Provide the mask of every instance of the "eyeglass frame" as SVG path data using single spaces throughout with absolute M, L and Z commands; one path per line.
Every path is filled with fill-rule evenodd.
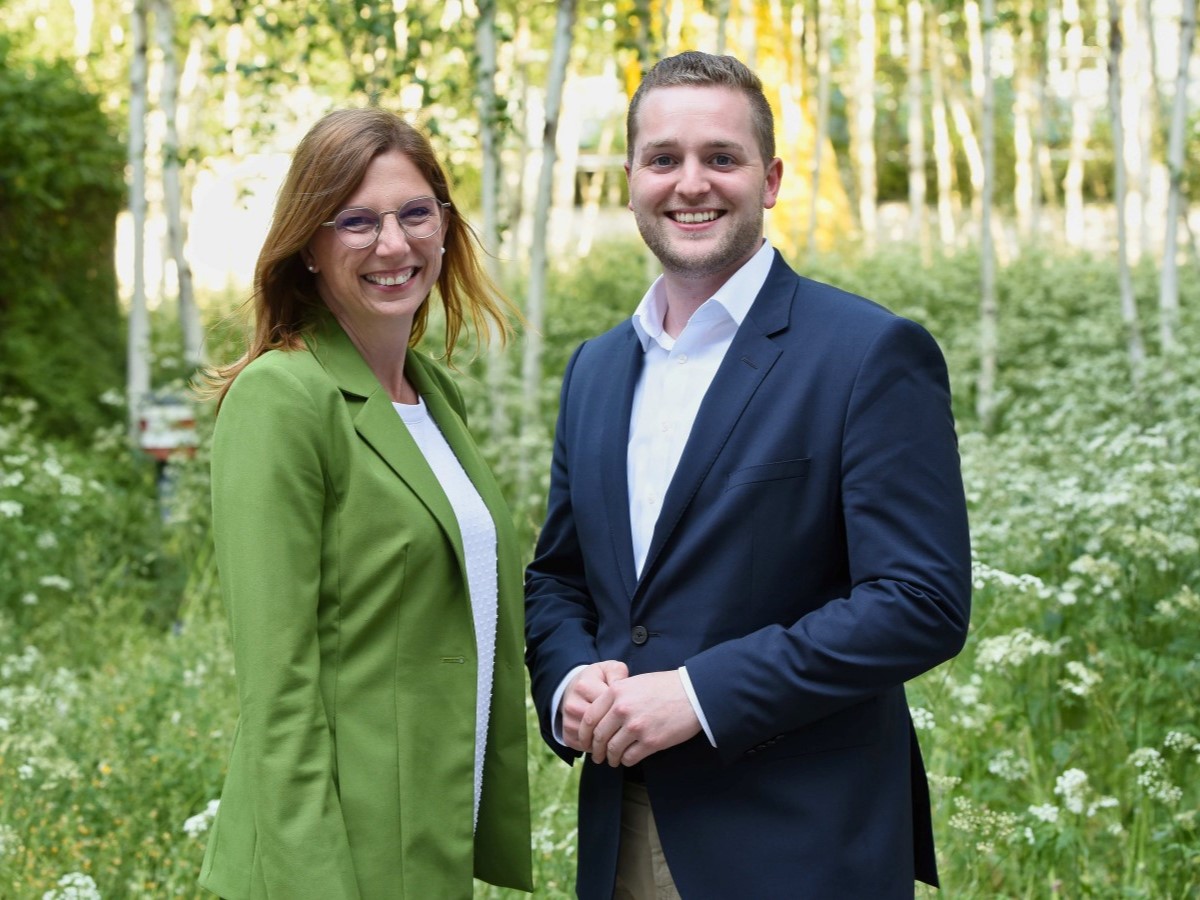
M 378 211 L 371 207 L 363 206 L 348 207 L 338 211 L 333 220 L 321 223 L 321 227 L 333 227 L 335 234 L 343 245 L 352 250 L 367 249 L 379 241 L 387 214 L 392 214 L 406 237 L 413 240 L 427 239 L 437 234 L 445 220 L 444 210 L 449 210 L 453 205 L 449 202 L 440 201 L 434 196 L 427 195 L 411 198 L 395 210 Z M 342 232 L 337 226 L 337 218 L 350 210 L 363 210 L 370 211 L 378 217 L 378 226 L 371 241 L 359 247 L 353 247 L 347 244 Z M 411 204 L 423 200 L 431 200 L 439 209 L 439 224 L 427 234 L 421 235 L 410 234 L 408 227 L 401 221 L 399 213 Z

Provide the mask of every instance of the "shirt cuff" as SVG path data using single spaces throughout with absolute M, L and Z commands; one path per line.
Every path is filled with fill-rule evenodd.
M 552 698 L 551 710 L 552 716 L 552 735 L 559 744 L 566 747 L 563 737 L 563 728 L 561 706 L 562 697 L 567 687 L 580 671 L 588 667 L 584 665 L 579 665 L 568 672 L 557 688 Z
M 684 689 L 705 734 L 711 745 L 714 749 L 717 745 L 686 670 L 686 666 L 681 666 L 678 671 Z

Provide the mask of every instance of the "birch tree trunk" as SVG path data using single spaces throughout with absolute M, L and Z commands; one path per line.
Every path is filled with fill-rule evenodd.
M 952 96 L 951 111 L 967 157 L 972 186 L 972 217 L 977 221 L 981 221 L 981 204 L 985 181 L 984 156 L 974 135 L 970 115 L 955 92 Z M 970 87 L 975 109 L 981 110 L 984 104 L 985 77 L 983 73 L 984 61 L 983 39 L 978 0 L 965 0 L 963 10 L 968 40 L 968 54 L 970 65 Z
M 971 211 L 973 219 L 978 221 L 980 217 L 981 204 L 985 181 L 984 156 L 974 130 L 970 113 L 965 103 L 950 84 L 949 99 L 950 111 L 966 157 L 972 190 Z
M 855 61 L 853 86 L 854 112 L 851 122 L 852 154 L 857 171 L 859 219 L 865 251 L 872 252 L 876 245 L 878 228 L 875 138 L 876 22 L 875 0 L 858 0 L 856 13 L 858 38 L 853 44 Z
M 828 117 L 830 90 L 830 47 L 832 4 L 831 0 L 819 0 L 816 42 L 817 74 L 817 97 L 816 124 L 810 173 L 811 186 L 806 249 L 810 256 L 815 253 L 818 221 L 820 186 L 823 164 L 823 151 L 828 135 Z
M 1177 231 L 1182 205 L 1184 158 L 1187 124 L 1189 69 L 1196 29 L 1196 0 L 1182 0 L 1178 66 L 1168 143 L 1167 156 L 1170 184 L 1168 199 L 1159 301 L 1160 313 L 1160 339 L 1163 352 L 1167 353 L 1176 350 L 1175 334 L 1179 321 L 1179 295 L 1177 265 Z
M 1068 155 L 1068 163 L 1063 183 L 1064 207 L 1064 233 L 1067 244 L 1077 249 L 1084 246 L 1085 226 L 1083 195 L 1084 157 L 1090 137 L 1090 111 L 1083 95 L 1082 78 L 1084 43 L 1079 0 L 1063 0 L 1063 19 L 1067 29 L 1065 47 L 1067 67 L 1071 88 L 1071 130 Z
M 1031 238 L 1034 218 L 1035 196 L 1035 179 L 1033 125 L 1036 103 L 1034 86 L 1036 79 L 1032 71 L 1034 64 L 1034 29 L 1032 0 L 1020 0 L 1017 18 L 1018 41 L 1014 69 L 1014 131 L 1015 173 L 1014 202 L 1018 235 L 1026 242 Z
M 571 47 L 577 0 L 558 0 L 552 56 L 547 79 L 541 167 L 533 218 L 533 238 L 531 250 L 529 286 L 525 313 L 528 323 L 522 373 L 522 390 L 525 432 L 531 434 L 539 425 L 542 345 L 547 267 L 547 228 L 554 184 L 554 171 L 559 114 Z M 521 488 L 520 504 L 524 504 L 531 483 L 530 460 L 523 456 L 519 476 Z
M 1035 193 L 1035 233 L 1040 233 L 1040 222 L 1043 205 L 1057 206 L 1056 184 L 1053 173 L 1050 140 L 1053 117 L 1053 110 L 1048 88 L 1051 68 L 1050 59 L 1059 60 L 1062 54 L 1061 14 L 1057 2 L 1050 0 L 1046 5 L 1045 48 L 1038 67 L 1037 80 L 1037 94 L 1038 124 L 1035 145 L 1037 159 Z
M 716 9 L 716 55 L 722 55 L 726 54 L 727 32 L 731 0 L 717 0 Z
M 954 215 L 954 177 L 953 154 L 946 109 L 947 102 L 944 82 L 943 39 L 939 23 L 935 16 L 930 31 L 931 114 L 937 186 L 937 215 L 939 239 L 944 250 L 956 244 L 956 234 Z
M 924 13 L 922 0 L 908 0 L 907 12 L 908 43 L 907 48 L 908 62 L 907 85 L 908 117 L 907 127 L 908 149 L 908 175 L 909 203 L 908 238 L 913 241 L 922 240 L 925 234 L 925 208 L 926 192 L 924 118 L 923 111 L 924 45 Z
M 223 125 L 230 139 L 229 148 L 233 157 L 242 157 L 245 152 L 245 140 L 242 132 L 239 67 L 244 35 L 242 23 L 236 19 L 231 22 L 226 34 L 224 52 L 224 64 Z
M 157 45 L 162 57 L 162 82 L 160 92 L 160 103 L 164 118 L 163 160 L 162 169 L 164 207 L 166 215 L 168 250 L 175 267 L 178 309 L 185 361 L 193 370 L 203 364 L 203 332 L 195 298 L 191 268 L 185 252 L 186 228 L 183 212 L 184 205 L 178 122 L 179 70 L 175 41 L 175 15 L 172 0 L 152 0 Z
M 501 275 L 498 257 L 500 243 L 498 206 L 500 174 L 500 155 L 497 131 L 498 103 L 496 88 L 497 55 L 495 18 L 496 0 L 476 0 L 478 14 L 475 29 L 475 41 L 477 72 L 476 85 L 477 109 L 480 121 L 482 242 L 485 252 L 484 262 L 486 270 L 494 282 L 499 283 Z M 495 440 L 507 431 L 507 412 L 504 385 L 506 373 L 505 357 L 495 340 L 488 343 L 486 364 L 490 412 L 488 423 L 489 436 Z
M 129 203 L 133 226 L 133 285 L 128 324 L 127 365 L 127 401 L 131 441 L 136 443 L 141 412 L 150 392 L 149 327 L 145 282 L 146 168 L 145 161 L 147 97 L 147 23 L 146 0 L 133 0 L 131 23 L 131 37 L 133 53 L 130 64 L 130 95 L 129 164 L 131 176 Z
M 91 34 L 95 16 L 94 0 L 71 0 L 74 25 L 74 39 L 73 50 L 77 63 L 85 63 L 91 51 Z
M 1117 254 L 1121 308 L 1127 336 L 1127 345 L 1134 385 L 1139 384 L 1145 355 L 1132 285 L 1128 247 L 1126 161 L 1121 149 L 1124 145 L 1124 130 L 1121 73 L 1121 58 L 1123 46 L 1121 13 L 1118 0 L 1108 0 L 1110 23 L 1108 74 L 1109 110 L 1112 130 L 1114 169 L 1114 195 L 1117 219 Z
M 1124 212 L 1126 227 L 1126 250 L 1130 264 L 1137 264 L 1144 250 L 1146 196 L 1144 192 L 1145 173 L 1148 161 L 1142 131 L 1146 73 L 1147 53 L 1138 10 L 1138 0 L 1119 0 L 1119 20 L 1114 20 L 1114 26 L 1118 29 L 1120 45 L 1118 81 L 1122 121 L 1122 140 L 1119 146 L 1123 148 L 1125 189 Z
M 995 285 L 995 255 L 991 226 L 992 204 L 994 189 L 995 155 L 994 124 L 994 85 L 992 71 L 992 48 L 995 23 L 994 0 L 983 0 L 981 31 L 981 70 L 983 78 L 983 98 L 981 122 L 984 177 L 981 207 L 980 259 L 981 263 L 980 370 L 977 399 L 977 413 L 984 431 L 990 430 L 994 422 L 995 410 L 995 384 L 998 350 L 998 315 Z
M 598 140 L 597 151 L 599 158 L 599 165 L 589 178 L 584 192 L 582 220 L 576 254 L 581 257 L 589 253 L 594 237 L 606 178 L 605 161 L 612 153 L 616 135 L 615 119 L 609 115 L 605 120 Z M 606 61 L 604 71 L 605 80 L 617 81 L 616 60 L 610 56 Z

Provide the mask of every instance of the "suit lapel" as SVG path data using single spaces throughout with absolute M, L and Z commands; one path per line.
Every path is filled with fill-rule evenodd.
M 598 422 L 607 423 L 600 435 L 601 485 L 613 543 L 613 550 L 625 589 L 632 597 L 637 583 L 631 531 L 627 462 L 629 433 L 633 396 L 644 362 L 644 352 L 633 327 L 629 325 L 625 343 L 614 356 L 611 383 Z M 586 477 L 586 473 L 576 473 L 574 477 Z
M 334 380 L 346 398 L 357 433 L 375 451 L 422 502 L 437 521 L 451 542 L 460 565 L 465 569 L 461 535 L 452 507 L 435 475 L 393 406 L 389 396 L 343 330 L 330 317 L 322 323 L 309 341 L 311 349 Z M 426 394 L 430 380 L 421 365 L 410 352 L 405 368 L 420 393 Z M 459 454 L 462 441 L 457 435 L 453 442 L 448 430 L 442 423 L 451 416 L 438 416 L 438 408 L 445 403 L 440 391 L 434 391 L 438 399 L 431 404 L 428 395 L 425 400 L 452 448 Z
M 665 495 L 642 573 L 642 584 L 653 569 L 658 557 L 716 460 L 748 404 L 782 352 L 771 336 L 787 327 L 798 279 L 776 250 L 774 264 L 763 287 L 737 332 L 701 404 L 678 466 Z

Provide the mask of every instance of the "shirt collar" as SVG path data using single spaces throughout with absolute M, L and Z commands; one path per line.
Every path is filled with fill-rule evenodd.
M 697 314 L 711 304 L 718 304 L 739 327 L 766 281 L 773 262 L 774 252 L 769 242 L 764 239 L 758 251 L 722 285 L 712 297 L 703 304 Z M 658 341 L 663 333 L 663 323 L 666 311 L 666 300 L 663 287 L 663 278 L 661 274 L 649 288 L 633 313 L 632 324 L 644 351 L 648 349 L 651 341 Z

